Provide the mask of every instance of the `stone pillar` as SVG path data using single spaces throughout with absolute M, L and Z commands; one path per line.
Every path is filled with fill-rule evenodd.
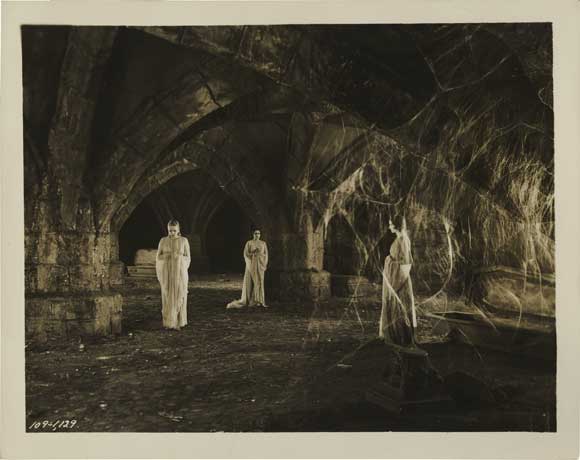
M 325 256 L 324 267 L 331 272 L 331 291 L 333 297 L 352 298 L 368 297 L 376 293 L 376 287 L 364 276 L 364 263 L 362 254 L 357 248 L 356 234 L 344 218 L 336 217 L 331 220 L 327 230 L 325 245 Z
M 125 277 L 127 270 L 126 266 L 122 261 L 118 260 L 119 248 L 118 233 L 109 233 L 109 240 L 111 260 L 109 266 L 109 279 L 111 288 L 118 288 L 122 286 L 125 281 Z
M 269 242 L 270 250 L 270 260 L 278 261 L 277 266 L 272 266 L 267 280 L 269 287 L 270 295 L 281 300 L 322 300 L 330 298 L 330 273 L 323 270 L 324 246 L 323 229 L 313 227 L 312 217 L 307 216 L 303 221 L 299 232 L 283 233 L 279 240 Z
M 204 253 L 202 245 L 201 236 L 197 233 L 192 233 L 187 236 L 190 246 L 191 259 L 190 272 L 193 273 L 204 273 L 209 271 L 209 260 L 206 254 Z
M 116 236 L 95 233 L 90 206 L 86 205 L 80 207 L 77 221 L 74 226 L 65 227 L 58 218 L 58 211 L 52 206 L 54 202 L 47 193 L 35 203 L 35 218 L 26 222 L 25 249 L 25 284 L 26 340 L 45 341 L 52 339 L 71 338 L 87 335 L 104 335 L 121 332 L 122 296 L 112 290 L 112 285 L 120 283 L 121 267 L 112 261 L 116 260 Z

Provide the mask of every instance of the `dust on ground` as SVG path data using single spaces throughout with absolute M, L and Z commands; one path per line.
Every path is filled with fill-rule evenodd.
M 419 340 L 429 352 L 435 364 L 444 372 L 460 369 L 485 379 L 518 386 L 517 395 L 501 407 L 492 410 L 445 413 L 425 414 L 409 419 L 393 418 L 380 409 L 345 396 L 364 393 L 364 382 L 342 378 L 336 365 L 346 355 L 375 336 L 381 307 L 377 299 L 334 299 L 322 303 L 272 302 L 269 308 L 251 308 L 233 311 L 224 309 L 227 303 L 240 296 L 241 278 L 224 276 L 192 280 L 188 300 L 188 326 L 180 331 L 166 331 L 161 328 L 160 296 L 154 284 L 143 282 L 130 285 L 124 290 L 123 333 L 117 336 L 79 341 L 51 341 L 42 345 L 28 345 L 26 352 L 27 431 L 68 431 L 37 423 L 75 420 L 74 432 L 334 431 L 372 431 L 407 430 L 444 431 L 452 427 L 456 430 L 501 429 L 544 431 L 554 425 L 549 419 L 555 391 L 555 371 L 515 361 L 509 357 L 446 342 L 443 337 L 433 334 L 432 319 L 419 317 Z

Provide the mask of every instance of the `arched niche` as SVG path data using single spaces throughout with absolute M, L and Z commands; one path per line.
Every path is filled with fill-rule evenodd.
M 194 273 L 236 271 L 241 271 L 241 241 L 247 239 L 249 229 L 257 220 L 251 209 L 242 207 L 246 202 L 240 194 L 230 193 L 202 168 L 169 168 L 176 174 L 143 197 L 139 194 L 140 201 L 136 206 L 137 197 L 131 200 L 131 213 L 127 208 L 123 210 L 123 223 L 118 231 L 119 259 L 128 266 L 135 262 L 135 254 L 139 249 L 152 250 L 156 249 L 159 239 L 166 234 L 166 223 L 171 219 L 176 219 L 180 222 L 182 235 L 189 239 L 192 259 L 190 271 Z M 115 222 L 115 229 L 121 222 Z M 125 213 L 130 215 L 124 218 Z

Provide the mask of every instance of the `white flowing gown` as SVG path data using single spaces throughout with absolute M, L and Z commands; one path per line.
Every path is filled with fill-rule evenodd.
M 268 262 L 268 251 L 266 243 L 260 240 L 251 240 L 246 243 L 243 253 L 246 265 L 243 282 L 241 298 L 228 304 L 226 308 L 241 308 L 245 306 L 261 305 L 266 307 L 264 284 L 264 277 Z
M 157 253 L 156 262 L 156 269 L 157 277 L 161 287 L 162 297 L 162 312 L 163 324 L 164 328 L 177 329 L 187 325 L 187 304 L 188 282 L 188 270 L 191 260 L 189 244 L 187 239 L 178 235 L 177 237 L 165 237 L 160 240 Z
M 385 261 L 383 274 L 382 305 L 379 330 L 379 337 L 383 338 L 390 342 L 403 346 L 415 344 L 414 331 L 417 326 L 412 282 L 410 274 L 413 261 L 411 253 L 411 242 L 406 234 L 402 234 L 395 239 L 390 248 L 390 252 Z

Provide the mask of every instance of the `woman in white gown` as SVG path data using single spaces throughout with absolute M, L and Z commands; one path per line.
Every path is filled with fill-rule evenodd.
M 187 325 L 188 268 L 191 260 L 188 240 L 180 235 L 179 223 L 175 220 L 171 220 L 168 224 L 168 236 L 161 239 L 159 243 L 156 259 L 156 273 L 161 287 L 162 299 L 162 319 L 164 328 L 178 330 Z
M 265 300 L 264 281 L 264 277 L 268 262 L 268 251 L 266 243 L 260 240 L 261 234 L 260 230 L 256 229 L 253 233 L 253 239 L 248 241 L 245 245 L 243 253 L 245 261 L 245 270 L 241 298 L 232 302 L 227 305 L 227 309 L 240 308 L 247 306 L 256 306 L 267 307 Z
M 379 331 L 379 336 L 388 342 L 402 346 L 415 346 L 415 338 L 416 318 L 412 283 L 410 274 L 413 261 L 411 250 L 411 243 L 408 235 L 404 218 L 400 217 L 389 221 L 389 229 L 397 236 L 391 246 L 389 254 L 385 260 L 383 275 L 382 304 Z

